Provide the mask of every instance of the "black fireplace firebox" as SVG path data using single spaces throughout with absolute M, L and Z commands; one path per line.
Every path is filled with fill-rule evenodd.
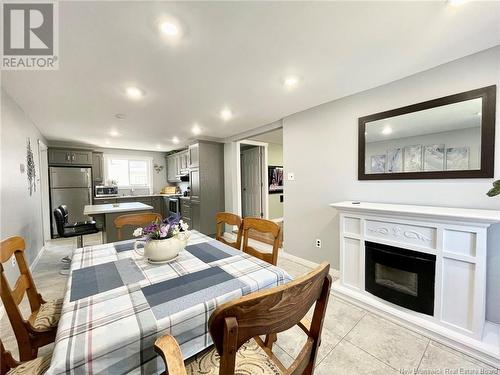
M 383 244 L 365 241 L 365 290 L 382 299 L 418 312 L 433 316 L 434 312 L 435 263 L 437 259 L 435 255 L 408 250 Z

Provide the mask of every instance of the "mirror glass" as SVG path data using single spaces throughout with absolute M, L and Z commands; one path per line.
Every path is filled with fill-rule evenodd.
M 382 174 L 416 172 L 473 170 L 481 170 L 481 149 L 482 97 L 468 100 L 369 122 L 365 123 L 365 174 Z

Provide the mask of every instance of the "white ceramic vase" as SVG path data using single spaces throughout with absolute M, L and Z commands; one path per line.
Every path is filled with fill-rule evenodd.
M 137 253 L 153 263 L 167 262 L 177 257 L 180 251 L 181 251 L 186 247 L 189 235 L 186 231 L 168 239 L 142 241 L 136 241 L 134 244 L 134 249 Z M 144 243 L 144 248 L 142 249 L 137 248 L 138 243 Z

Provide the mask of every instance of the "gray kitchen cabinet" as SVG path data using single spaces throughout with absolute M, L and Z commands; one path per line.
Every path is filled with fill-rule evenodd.
M 189 156 L 189 151 L 187 150 L 180 153 L 179 153 L 178 157 L 178 161 L 179 173 L 180 173 L 188 169 L 189 167 L 189 159 L 188 154 Z
M 103 153 L 96 152 L 92 152 L 92 179 L 94 183 L 95 184 L 99 184 L 103 183 L 104 178 L 103 171 Z
M 199 202 L 191 201 L 190 207 L 191 213 L 191 228 L 198 231 L 202 231 L 201 222 L 201 210 L 200 212 L 201 206 Z M 215 228 L 215 216 L 214 214 L 212 226 L 213 225 Z
M 190 199 L 188 198 L 181 198 L 180 201 L 180 210 L 182 218 L 185 218 L 190 219 L 191 217 L 190 203 Z
M 137 202 L 152 206 L 152 197 L 137 197 L 129 196 L 131 197 L 121 198 L 117 199 L 118 203 L 133 202 Z
M 107 204 L 113 204 L 117 202 L 117 199 L 105 198 L 107 199 L 95 199 L 95 197 L 93 203 L 94 205 Z
M 188 150 L 184 150 L 167 156 L 167 181 L 175 183 L 181 181 L 179 175 L 184 174 L 188 171 L 189 165 L 189 159 Z
M 163 217 L 165 217 L 164 208 L 164 203 L 163 197 L 159 196 L 160 197 L 152 197 L 151 200 L 151 205 L 154 207 L 153 211 L 154 213 L 158 213 Z
M 200 151 L 199 147 L 200 143 L 195 143 L 197 144 L 190 145 L 188 149 L 189 168 L 198 168 L 200 164 Z
M 92 164 L 92 151 L 84 151 L 76 150 L 74 151 L 73 151 L 71 156 L 72 160 L 72 164 L 79 165 L 86 165 L 91 166 Z
M 190 169 L 190 188 L 191 200 L 199 201 L 200 199 L 200 170 L 198 169 Z
M 171 155 L 167 156 L 167 181 L 170 182 L 178 182 L 181 180 L 177 177 L 178 173 L 177 162 L 177 158 L 176 154 Z
M 189 216 L 191 220 L 191 227 L 209 236 L 215 234 L 215 216 L 217 212 L 224 211 L 224 155 L 223 144 L 206 141 L 199 141 L 196 144 L 189 147 L 189 153 L 191 160 L 189 171 L 190 179 L 190 190 L 191 194 L 189 202 Z M 192 167 L 192 165 L 197 165 L 197 167 Z
M 58 149 L 50 148 L 49 151 L 49 165 L 64 165 L 87 166 L 92 166 L 92 151 L 86 150 L 62 149 Z
M 189 198 L 181 198 L 180 201 L 180 208 L 182 220 L 185 222 L 192 228 L 191 213 L 191 203 Z
M 71 152 L 67 150 L 57 149 L 49 149 L 49 161 L 48 161 L 50 165 L 65 165 L 63 164 L 71 165 Z

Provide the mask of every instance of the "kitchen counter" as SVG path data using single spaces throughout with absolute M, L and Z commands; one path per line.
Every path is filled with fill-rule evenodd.
M 118 232 L 114 224 L 115 219 L 120 216 L 125 214 L 152 213 L 155 207 L 139 202 L 122 202 L 124 203 L 110 204 L 84 205 L 84 215 L 93 217 L 98 227 L 103 233 L 103 239 L 104 243 L 115 242 L 119 240 L 118 236 Z M 125 226 L 122 230 L 122 240 L 134 238 L 132 234 L 135 227 L 133 226 Z
M 159 197 L 171 197 L 180 196 L 177 194 L 173 195 L 169 194 L 163 194 L 160 193 L 156 194 L 150 194 L 124 195 L 117 196 L 101 197 L 95 197 L 92 199 L 96 200 L 117 199 L 123 199 L 138 198 Z
M 84 210 L 84 215 L 89 216 L 100 214 L 108 214 L 113 213 L 133 211 L 137 211 L 152 210 L 154 207 L 138 202 L 128 202 L 126 203 L 118 203 L 117 205 L 111 204 L 89 205 L 85 205 Z

